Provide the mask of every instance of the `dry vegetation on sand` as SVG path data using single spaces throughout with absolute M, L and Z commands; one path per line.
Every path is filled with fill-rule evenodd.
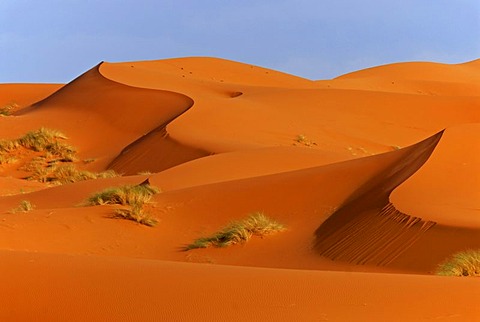
M 158 221 L 145 211 L 144 205 L 150 201 L 152 196 L 160 192 L 158 188 L 150 185 L 147 181 L 138 185 L 128 185 L 108 188 L 93 195 L 87 200 L 87 205 L 96 205 L 115 204 L 127 206 L 127 208 L 121 208 L 115 209 L 115 218 L 120 218 L 134 221 L 143 225 L 152 226 L 156 225 Z
M 19 105 L 13 102 L 8 104 L 7 104 L 1 107 L 0 108 L 0 116 L 8 116 L 12 115 L 12 114 L 19 106 Z
M 41 127 L 37 130 L 28 132 L 20 138 L 7 140 L 0 140 L 0 164 L 6 164 L 15 163 L 27 155 L 17 151 L 22 149 L 38 155 L 25 164 L 21 169 L 31 174 L 25 178 L 28 179 L 46 183 L 63 184 L 92 179 L 111 177 L 118 176 L 114 171 L 106 171 L 98 173 L 77 169 L 73 162 L 77 160 L 76 155 L 76 149 L 64 142 L 67 138 L 61 131 Z
M 19 205 L 11 210 L 10 209 L 10 213 L 14 213 L 23 212 L 25 213 L 30 211 L 34 209 L 35 207 L 30 201 L 26 200 L 22 200 Z
M 213 235 L 196 239 L 192 244 L 186 246 L 184 250 L 189 250 L 197 248 L 205 248 L 211 246 L 220 247 L 224 247 L 240 243 L 244 243 L 250 239 L 254 235 L 261 237 L 277 232 L 282 231 L 286 228 L 283 225 L 271 219 L 262 213 L 257 212 L 240 221 L 234 221 Z
M 437 275 L 448 276 L 471 276 L 480 277 L 480 250 L 466 250 L 455 254 L 450 258 L 441 264 L 439 266 L 436 272 Z

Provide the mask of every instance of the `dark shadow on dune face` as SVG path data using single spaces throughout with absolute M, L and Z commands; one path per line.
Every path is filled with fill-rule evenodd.
M 179 143 L 169 137 L 165 129 L 168 124 L 187 111 L 195 104 L 192 98 L 180 93 L 163 90 L 136 87 L 117 82 L 102 75 L 100 69 L 102 62 L 63 87 L 48 97 L 22 110 L 17 115 L 34 114 L 43 119 L 47 125 L 56 118 L 64 120 L 64 127 L 67 132 L 79 132 L 74 128 L 89 128 L 87 135 L 94 139 L 102 133 L 101 141 L 115 140 L 117 144 L 122 143 L 123 151 L 117 151 L 118 155 L 110 164 L 109 168 L 128 175 L 135 174 L 140 171 L 148 171 L 157 172 L 194 159 L 209 155 L 211 153 Z M 121 140 L 113 134 L 103 131 L 103 126 L 116 129 L 124 133 L 130 133 L 128 138 Z
M 321 255 L 331 259 L 349 262 L 356 264 L 386 265 L 390 263 L 412 245 L 426 231 L 436 224 L 432 222 L 426 222 L 418 218 L 404 214 L 397 210 L 389 202 L 389 195 L 394 189 L 421 168 L 431 155 L 442 136 L 443 131 L 427 139 L 409 147 L 389 153 L 395 154 L 395 158 L 384 161 L 381 157 L 377 159 L 382 169 L 352 194 L 337 211 L 332 214 L 315 232 L 314 248 Z
M 163 90 L 140 88 L 127 85 L 104 77 L 100 71 L 101 63 L 76 78 L 46 98 L 20 111 L 17 115 L 34 114 L 44 118 L 47 124 L 49 118 L 56 118 L 60 116 L 65 122 L 65 127 L 71 127 L 76 124 L 83 128 L 93 117 L 102 121 L 109 126 L 112 126 L 127 132 L 147 133 L 171 121 L 181 115 L 192 107 L 194 102 L 190 97 L 179 93 Z
M 232 92 L 231 94 L 230 92 L 230 97 L 233 98 L 239 97 L 240 96 L 244 94 L 241 92 Z
M 209 152 L 182 144 L 171 138 L 165 129 L 165 125 L 153 131 L 126 147 L 111 163 L 108 168 L 120 173 L 127 175 L 131 175 L 136 174 L 142 171 L 159 172 L 183 163 L 206 156 L 211 155 Z

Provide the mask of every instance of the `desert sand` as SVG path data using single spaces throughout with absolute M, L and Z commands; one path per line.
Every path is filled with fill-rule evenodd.
M 68 138 L 62 139 L 79 151 L 73 163 L 77 168 L 94 172 L 113 170 L 122 176 L 81 181 L 61 185 L 28 179 L 27 163 L 40 153 L 15 149 L 17 160 L 0 165 L 0 278 L 2 287 L 0 321 L 426 321 L 480 321 L 480 279 L 469 277 L 448 277 L 434 275 L 439 264 L 456 252 L 480 247 L 480 60 L 459 64 L 416 62 L 391 64 L 354 72 L 329 80 L 313 81 L 256 66 L 216 58 L 192 57 L 165 60 L 99 64 L 67 84 L 0 84 L 0 106 L 13 106 L 12 115 L 0 117 L 0 139 L 11 140 L 43 127 L 62 131 Z M 153 227 L 112 217 L 116 205 L 85 206 L 88 197 L 108 187 L 142 184 L 145 180 L 162 190 L 145 207 L 159 223 Z M 285 231 L 228 247 L 184 250 L 186 245 L 254 212 L 262 212 L 285 226 Z M 34 209 L 15 211 L 24 200 L 32 204 Z

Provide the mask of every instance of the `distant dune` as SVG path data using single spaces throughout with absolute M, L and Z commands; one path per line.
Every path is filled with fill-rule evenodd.
M 458 251 L 480 248 L 480 73 L 480 60 L 455 65 L 421 62 L 391 64 L 350 73 L 334 79 L 313 81 L 260 67 L 216 58 L 194 57 L 163 60 L 99 64 L 67 84 L 0 84 L 0 183 L 0 245 L 2 297 L 1 321 L 113 320 L 118 321 L 215 321 L 418 321 L 422 320 L 473 321 L 479 318 L 480 280 L 473 278 L 434 276 L 438 265 Z M 226 247 L 185 250 L 185 246 L 257 211 L 285 225 L 287 230 L 259 238 L 255 233 L 247 243 Z M 162 191 L 152 196 L 118 197 L 100 205 L 89 205 L 87 199 L 106 188 L 125 186 L 156 186 Z M 154 228 L 139 224 L 142 215 L 159 221 Z

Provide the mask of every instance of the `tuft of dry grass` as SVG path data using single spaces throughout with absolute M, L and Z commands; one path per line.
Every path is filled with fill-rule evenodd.
M 22 212 L 26 213 L 34 209 L 35 207 L 30 201 L 26 200 L 22 200 L 18 206 L 10 211 L 10 213 L 15 213 Z
M 93 179 L 104 178 L 109 178 L 119 176 L 112 170 L 96 173 L 84 170 L 80 170 L 76 168 L 73 164 L 62 164 L 52 163 L 45 167 L 41 165 L 37 166 L 32 169 L 32 174 L 26 179 L 33 180 L 45 183 L 62 184 L 74 183 L 75 182 Z
M 0 108 L 0 116 L 8 116 L 12 115 L 12 114 L 19 106 L 19 105 L 13 102 L 5 105 L 1 107 Z
M 155 194 L 161 192 L 158 188 L 148 185 L 126 185 L 124 186 L 108 188 L 93 195 L 88 199 L 88 204 L 91 205 L 117 204 L 134 206 L 135 205 L 142 205 L 150 201 L 151 197 Z
M 267 235 L 285 230 L 285 227 L 281 224 L 271 219 L 262 213 L 258 212 L 240 221 L 234 221 L 213 235 L 196 239 L 192 244 L 186 246 L 184 250 L 189 250 L 199 248 L 204 248 L 212 246 L 219 247 L 224 247 L 240 243 L 244 243 L 250 239 L 253 235 L 262 237 Z
M 66 140 L 67 138 L 65 135 L 59 131 L 42 127 L 37 130 L 29 132 L 22 137 L 17 140 L 18 144 L 26 148 L 37 152 L 42 151 L 49 150 L 51 145 L 56 143 L 60 139 Z
M 152 227 L 156 225 L 159 222 L 147 212 L 144 210 L 144 205 L 150 201 L 153 195 L 159 193 L 161 190 L 147 183 L 143 183 L 138 185 L 128 185 L 108 188 L 93 195 L 87 200 L 87 205 L 98 205 L 115 204 L 127 206 L 127 208 L 118 208 L 114 210 L 114 217 L 134 221 L 138 223 Z
M 129 208 L 121 208 L 115 209 L 114 218 L 118 218 L 123 219 L 134 221 L 140 224 L 145 225 L 151 227 L 155 226 L 159 221 L 153 217 L 147 212 L 143 208 L 143 204 L 135 204 Z
M 96 173 L 84 170 L 78 170 L 74 164 L 64 164 L 71 163 L 77 160 L 76 155 L 76 149 L 64 142 L 67 138 L 63 133 L 57 130 L 43 127 L 37 130 L 28 132 L 20 138 L 8 140 L 0 140 L 0 164 L 12 163 L 18 160 L 19 154 L 23 158 L 30 157 L 23 152 L 15 153 L 14 151 L 20 148 L 35 152 L 34 157 L 20 169 L 24 171 L 30 172 L 30 175 L 25 179 L 40 181 L 38 182 L 57 184 L 66 184 L 85 180 L 101 178 L 106 178 L 119 176 L 112 170 Z
M 436 272 L 437 275 L 446 276 L 469 276 L 480 277 L 480 250 L 466 250 L 455 254 L 444 262 L 439 265 Z
M 63 142 L 59 141 L 67 138 L 64 134 L 56 130 L 48 129 L 43 127 L 38 130 L 28 132 L 23 136 L 17 139 L 5 140 L 0 140 L 0 153 L 4 155 L 18 149 L 18 148 L 22 147 L 28 150 L 39 152 L 46 152 L 46 158 L 57 158 L 64 162 L 71 162 L 75 160 L 76 149 Z
M 0 165 L 7 164 L 9 164 L 14 163 L 18 161 L 18 158 L 16 156 L 8 154 L 3 154 L 5 153 L 0 152 Z
M 7 153 L 17 149 L 19 146 L 19 144 L 17 140 L 0 140 L 0 153 Z

